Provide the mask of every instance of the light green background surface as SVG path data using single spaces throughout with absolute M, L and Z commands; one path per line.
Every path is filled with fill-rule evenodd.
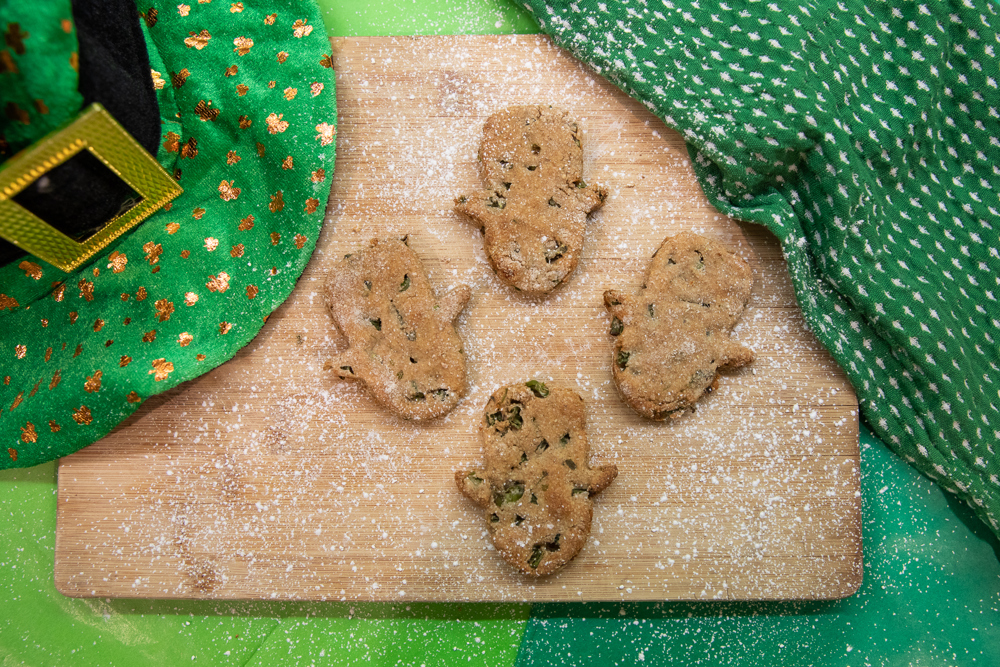
M 509 0 L 400 0 L 396 2 L 388 0 L 317 0 L 330 35 L 339 36 L 489 34 L 536 33 L 540 29 L 529 12 Z
M 862 439 L 865 581 L 859 593 L 848 600 L 826 603 L 563 605 L 535 605 L 518 664 L 883 665 L 994 665 L 1000 663 L 1000 545 L 970 512 L 893 455 L 865 431 Z M 0 471 L 0 579 L 7 594 L 0 610 L 0 665 L 300 665 L 319 664 L 414 665 L 512 665 L 516 658 L 529 611 L 528 605 L 495 605 L 187 602 L 67 599 L 54 590 L 55 463 L 30 469 Z M 438 34 L 537 32 L 527 13 L 502 0 L 418 0 L 356 2 L 320 1 L 331 35 Z
M 325 603 L 177 601 L 66 598 L 55 590 L 53 579 L 56 501 L 55 462 L 31 468 L 0 471 L 0 579 L 4 592 L 0 615 L 0 665 L 106 665 L 119 666 L 188 665 L 307 665 L 311 664 L 432 665 L 472 664 L 483 665 L 510 665 L 515 658 L 529 605 Z

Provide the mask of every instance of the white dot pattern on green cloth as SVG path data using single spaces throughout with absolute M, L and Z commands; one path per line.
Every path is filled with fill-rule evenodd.
M 851 378 L 866 420 L 894 450 L 947 489 L 959 494 L 1000 535 L 1000 214 L 1000 73 L 997 5 L 990 0 L 932 0 L 895 3 L 884 0 L 791 3 L 647 0 L 563 1 L 526 0 L 525 5 L 552 37 L 685 135 L 705 193 L 723 213 L 765 225 L 780 238 L 801 307 L 810 326 Z

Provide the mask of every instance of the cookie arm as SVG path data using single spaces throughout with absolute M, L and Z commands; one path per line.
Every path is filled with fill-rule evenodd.
M 355 366 L 356 364 L 352 350 L 348 350 L 330 359 L 326 364 L 326 368 L 334 370 L 338 377 L 342 379 L 354 379 L 358 377 Z
M 628 309 L 630 297 L 615 290 L 607 290 L 604 294 L 604 303 L 607 310 L 612 315 L 623 319 L 623 316 Z
M 479 471 L 464 471 L 460 470 L 455 472 L 455 482 L 460 492 L 481 507 L 486 507 L 491 500 L 490 486 L 485 477 L 485 474 Z
M 484 225 L 488 214 L 486 203 L 492 192 L 487 190 L 479 190 L 470 195 L 462 195 L 455 200 L 455 210 L 460 213 L 470 218 L 480 226 Z
M 730 341 L 722 351 L 724 356 L 718 365 L 718 368 L 723 369 L 738 368 L 749 364 L 754 361 L 755 355 L 754 351 L 738 343 Z
M 602 207 L 607 197 L 607 189 L 600 185 L 594 184 L 589 184 L 584 188 L 577 190 L 577 197 L 583 202 L 588 213 L 598 209 Z
M 617 477 L 618 471 L 616 465 L 609 465 L 607 466 L 601 466 L 591 469 L 591 479 L 588 485 L 588 492 L 591 497 L 599 493 L 609 486 L 613 480 Z
M 466 285 L 460 285 L 447 293 L 438 301 L 439 311 L 442 320 L 446 322 L 452 322 L 462 312 L 471 296 L 471 289 Z

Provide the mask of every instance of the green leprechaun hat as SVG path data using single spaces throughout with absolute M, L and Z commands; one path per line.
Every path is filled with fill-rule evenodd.
M 186 3 L 62 0 L 28 3 L 0 0 L 0 235 L 6 240 L 0 251 L 0 343 L 0 468 L 29 466 L 67 455 L 101 438 L 151 396 L 208 371 L 227 360 L 255 336 L 271 312 L 287 298 L 308 261 L 318 237 L 333 170 L 336 124 L 334 85 L 328 41 L 316 6 L 304 1 L 190 0 Z

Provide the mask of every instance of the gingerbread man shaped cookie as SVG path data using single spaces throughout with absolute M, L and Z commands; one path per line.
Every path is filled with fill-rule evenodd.
M 506 561 L 524 574 L 538 576 L 552 573 L 573 559 L 582 548 L 590 531 L 593 512 L 593 498 L 610 484 L 618 474 L 615 465 L 590 468 L 583 399 L 571 389 L 549 388 L 543 383 L 533 380 L 523 384 L 515 384 L 499 388 L 488 401 L 480 427 L 485 453 L 485 465 L 482 470 L 457 471 L 454 478 L 460 491 L 483 509 L 489 533 L 497 550 Z
M 491 116 L 485 123 L 479 155 L 479 166 L 483 189 L 456 199 L 456 210 L 474 220 L 483 229 L 485 250 L 491 264 L 500 280 L 520 291 L 535 295 L 546 294 L 565 281 L 577 265 L 583 248 L 587 214 L 603 205 L 607 192 L 603 187 L 584 182 L 581 134 L 579 127 L 565 112 L 546 106 L 522 106 L 509 108 Z
M 466 390 L 466 368 L 463 344 L 453 324 L 472 294 L 467 286 L 459 286 L 440 299 L 436 298 L 420 259 L 403 239 L 374 239 L 368 248 L 346 256 L 333 270 L 326 284 L 326 303 L 338 329 L 348 338 L 349 348 L 328 364 L 340 378 L 362 380 L 377 401 L 403 418 L 418 420 L 438 417 L 452 410 Z
M 717 387 L 719 370 L 741 367 L 754 361 L 754 352 L 734 341 L 730 337 L 748 302 L 753 282 L 750 266 L 731 250 L 710 239 L 686 232 L 666 238 L 653 256 L 643 285 L 636 294 L 628 295 L 612 290 L 604 292 L 604 303 L 612 317 L 610 334 L 615 337 L 612 357 L 613 378 L 624 401 L 640 415 L 657 420 L 679 417 L 707 391 Z

